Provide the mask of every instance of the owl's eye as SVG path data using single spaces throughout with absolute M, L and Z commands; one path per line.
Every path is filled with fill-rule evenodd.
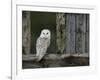
M 44 32 L 43 34 L 45 34 Z
M 47 32 L 47 34 L 48 34 L 48 33 Z

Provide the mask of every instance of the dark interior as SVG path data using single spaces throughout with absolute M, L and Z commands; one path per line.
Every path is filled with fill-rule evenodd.
M 56 53 L 56 13 L 48 12 L 31 12 L 31 54 L 35 54 L 36 52 L 36 40 L 40 35 L 41 30 L 44 29 L 49 29 L 51 32 L 51 42 L 50 46 L 47 51 L 47 53 Z

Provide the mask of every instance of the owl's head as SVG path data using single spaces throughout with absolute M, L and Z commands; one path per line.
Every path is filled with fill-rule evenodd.
M 45 38 L 50 39 L 51 37 L 51 33 L 49 29 L 43 29 L 41 32 L 40 36 L 41 38 Z

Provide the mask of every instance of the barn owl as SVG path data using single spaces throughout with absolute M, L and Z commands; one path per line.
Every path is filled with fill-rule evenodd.
M 39 61 L 43 58 L 47 51 L 47 47 L 48 48 L 50 44 L 51 34 L 50 30 L 46 29 L 43 29 L 41 32 L 40 36 L 37 38 L 36 45 L 36 53 L 37 61 Z

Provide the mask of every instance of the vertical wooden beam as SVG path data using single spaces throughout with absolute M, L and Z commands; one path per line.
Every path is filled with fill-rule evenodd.
M 84 14 L 77 14 L 76 17 L 76 53 L 85 53 L 85 41 L 86 39 L 85 40 L 86 36 L 85 38 L 86 30 L 86 15 Z
M 23 11 L 22 14 L 22 42 L 23 54 L 30 54 L 30 43 L 31 41 L 30 42 L 31 38 L 30 40 L 31 36 L 31 25 L 30 16 L 30 12 L 26 11 Z
M 85 48 L 86 43 L 85 45 L 86 41 L 86 36 L 85 38 L 86 32 L 86 14 L 82 14 L 82 23 L 83 23 L 81 27 L 82 32 L 81 37 L 82 35 L 82 53 L 85 53 L 85 50 L 86 46 Z
M 85 38 L 86 36 L 85 40 L 86 38 L 86 42 L 85 45 L 86 43 L 85 48 L 85 52 L 88 53 L 89 53 L 89 14 L 87 14 L 86 17 L 86 34 Z
M 81 14 L 77 14 L 76 17 L 76 35 L 75 33 L 76 37 L 76 53 L 82 53 L 82 43 L 81 45 L 82 41 L 82 35 L 81 37 L 82 33 L 82 29 L 81 31 L 82 23 L 82 15 Z
M 70 38 L 71 40 L 70 36 L 71 38 L 70 33 L 70 20 L 69 22 L 70 17 L 67 13 L 66 16 L 66 53 L 70 53 L 70 48 L 71 44 L 70 46 Z
M 75 15 L 73 14 L 68 13 L 67 15 L 66 13 L 66 53 L 75 53 Z
M 63 13 L 56 13 L 56 23 L 57 27 L 56 25 L 57 37 L 57 44 L 58 52 L 63 53 L 64 53 L 65 45 L 65 14 Z

